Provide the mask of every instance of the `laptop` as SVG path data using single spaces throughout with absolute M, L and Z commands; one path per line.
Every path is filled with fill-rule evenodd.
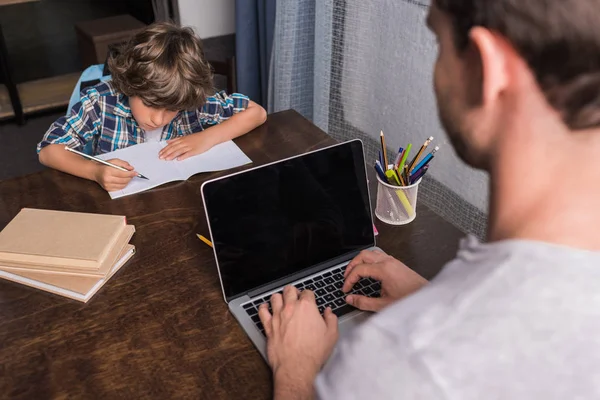
M 341 335 L 367 318 L 369 314 L 349 306 L 345 301 L 346 294 L 341 291 L 346 265 L 362 250 L 376 248 L 363 147 L 360 139 L 339 144 L 208 181 L 203 184 L 201 190 L 224 298 L 230 310 L 266 361 L 266 337 L 258 316 L 258 305 L 268 302 L 272 294 L 282 291 L 286 285 L 292 284 L 301 290 L 314 290 L 318 309 L 322 313 L 328 305 L 338 317 Z M 374 297 L 380 294 L 380 283 L 370 279 L 363 279 L 353 287 L 353 292 Z

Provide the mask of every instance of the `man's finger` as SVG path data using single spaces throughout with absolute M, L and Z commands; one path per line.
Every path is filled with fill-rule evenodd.
M 351 305 L 361 310 L 374 312 L 379 311 L 384 307 L 390 302 L 382 298 L 372 298 L 360 295 L 353 295 L 355 294 L 346 296 L 346 302 Z
M 331 335 L 337 337 L 338 331 L 338 320 L 337 316 L 333 313 L 330 307 L 326 307 L 323 317 L 325 321 L 327 328 L 327 332 Z
M 297 301 L 298 299 L 298 292 L 297 288 L 291 285 L 289 285 L 284 288 L 283 293 L 283 301 L 284 305 L 291 304 Z
M 372 278 L 376 280 L 382 281 L 384 273 L 382 268 L 383 264 L 375 263 L 377 264 L 362 264 L 356 265 L 348 275 L 345 280 L 342 290 L 343 292 L 347 292 L 351 290 L 354 285 L 362 278 Z
M 316 302 L 314 292 L 310 290 L 304 290 L 300 293 L 299 298 L 299 300 L 308 301 L 316 305 Z
M 281 310 L 283 307 L 283 299 L 281 294 L 280 293 L 276 293 L 271 296 L 270 303 L 271 301 L 271 307 L 273 314 L 277 314 L 281 312 Z
M 372 250 L 364 250 L 357 255 L 347 266 L 343 277 L 347 277 L 348 275 L 355 266 L 361 264 L 371 264 L 380 262 L 389 256 L 380 251 Z
M 259 308 L 258 312 L 259 318 L 265 330 L 265 333 L 268 338 L 271 337 L 272 333 L 272 316 L 268 309 L 267 303 L 263 303 Z

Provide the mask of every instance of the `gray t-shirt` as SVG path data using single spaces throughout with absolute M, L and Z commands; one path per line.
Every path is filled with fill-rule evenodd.
M 514 240 L 480 245 L 474 238 L 470 237 L 462 241 L 458 254 L 430 284 L 416 293 L 376 314 L 340 342 L 336 351 L 317 379 L 316 387 L 319 398 L 328 399 L 554 399 L 600 399 L 600 253 L 585 251 L 538 242 Z

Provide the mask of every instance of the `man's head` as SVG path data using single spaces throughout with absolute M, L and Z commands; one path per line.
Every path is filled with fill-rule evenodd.
M 555 118 L 571 131 L 600 127 L 600 0 L 434 0 L 427 23 L 438 37 L 439 53 L 435 68 L 434 77 L 440 117 L 461 158 L 473 166 L 487 169 L 504 124 L 516 115 L 525 116 L 531 111 L 545 110 L 548 118 Z
M 149 26 L 132 38 L 114 57 L 110 57 L 108 62 L 113 84 L 117 90 L 129 97 L 133 116 L 143 129 L 148 130 L 159 128 L 169 123 L 176 115 L 178 111 L 198 108 L 203 105 L 207 96 L 211 95 L 213 90 L 212 73 L 210 66 L 205 59 L 201 41 L 190 28 L 182 28 L 169 23 L 157 23 Z

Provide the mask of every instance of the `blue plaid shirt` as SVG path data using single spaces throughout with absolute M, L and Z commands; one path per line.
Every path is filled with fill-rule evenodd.
M 54 144 L 63 144 L 74 148 L 78 148 L 88 154 L 97 155 L 144 142 L 146 137 L 133 117 L 129 104 L 128 97 L 116 91 L 108 81 L 97 85 L 86 90 L 81 99 L 73 108 L 70 114 L 60 118 L 52 124 L 37 147 L 38 152 L 47 145 Z M 228 95 L 224 92 L 220 92 L 206 99 L 206 103 L 198 110 L 182 111 L 167 125 L 163 129 L 161 140 L 166 140 L 199 132 L 206 128 L 217 124 L 246 109 L 249 102 L 248 97 L 241 94 Z

